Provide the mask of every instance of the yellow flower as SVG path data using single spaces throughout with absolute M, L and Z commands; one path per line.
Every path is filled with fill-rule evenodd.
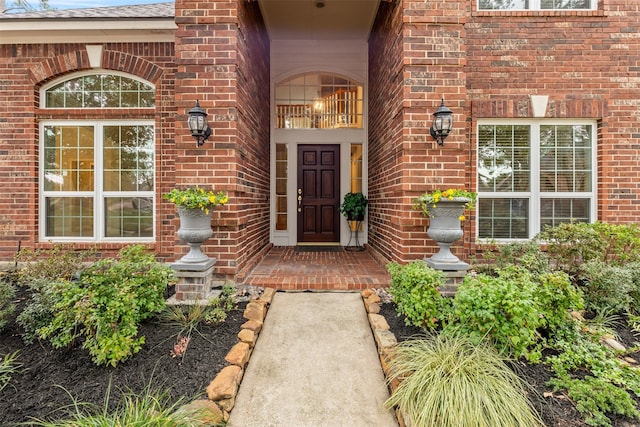
M 466 219 L 465 215 L 460 215 L 459 218 L 460 221 L 465 221 Z

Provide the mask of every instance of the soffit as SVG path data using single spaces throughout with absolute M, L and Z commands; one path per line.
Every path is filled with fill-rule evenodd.
M 377 11 L 380 0 L 258 0 L 267 29 L 271 40 L 345 40 L 354 39 L 367 40 Z M 324 7 L 316 7 L 317 3 L 323 3 Z

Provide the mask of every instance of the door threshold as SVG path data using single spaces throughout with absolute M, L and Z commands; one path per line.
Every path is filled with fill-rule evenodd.
M 295 245 L 297 246 L 341 246 L 340 242 L 300 242 Z

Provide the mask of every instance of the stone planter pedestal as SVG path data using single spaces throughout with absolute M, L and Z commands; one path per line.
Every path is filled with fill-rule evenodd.
M 424 258 L 424 261 L 432 268 L 443 271 L 447 276 L 447 285 L 456 285 L 460 283 L 466 272 L 470 267 L 468 263 L 462 261 L 452 253 L 449 247 L 463 236 L 463 230 L 461 229 L 460 216 L 463 215 L 466 203 L 470 201 L 465 198 L 456 198 L 452 200 L 440 200 L 435 208 L 430 208 L 430 222 L 427 233 L 439 246 L 440 250 L 429 258 Z M 449 293 L 444 288 L 443 293 Z M 454 288 L 451 292 L 455 292 Z
M 200 209 L 188 209 L 178 206 L 178 211 L 180 218 L 180 227 L 177 233 L 180 238 L 189 245 L 190 251 L 178 261 L 172 264 L 177 280 L 173 299 L 177 302 L 187 302 L 206 301 L 212 297 L 213 289 L 216 285 L 213 273 L 216 258 L 211 258 L 202 252 L 200 246 L 213 235 L 211 224 L 212 209 L 207 213 Z

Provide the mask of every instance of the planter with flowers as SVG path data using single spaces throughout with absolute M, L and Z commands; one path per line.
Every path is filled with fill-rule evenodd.
M 210 258 L 201 251 L 200 246 L 214 234 L 211 228 L 211 217 L 214 207 L 223 205 L 228 202 L 228 196 L 223 192 L 216 192 L 198 187 L 190 187 L 183 189 L 174 189 L 164 195 L 163 197 L 177 206 L 180 219 L 180 227 L 177 233 L 180 238 L 188 244 L 190 249 L 188 253 L 179 260 L 183 263 L 200 263 L 208 261 Z
M 442 270 L 458 270 L 467 269 L 468 265 L 451 253 L 450 246 L 462 237 L 461 221 L 465 220 L 464 210 L 475 208 L 476 193 L 470 192 L 460 189 L 439 190 L 439 189 L 432 192 L 424 193 L 414 200 L 413 208 L 422 212 L 423 216 L 430 218 L 430 222 L 427 233 L 439 246 L 440 250 L 429 259 L 431 265 Z

